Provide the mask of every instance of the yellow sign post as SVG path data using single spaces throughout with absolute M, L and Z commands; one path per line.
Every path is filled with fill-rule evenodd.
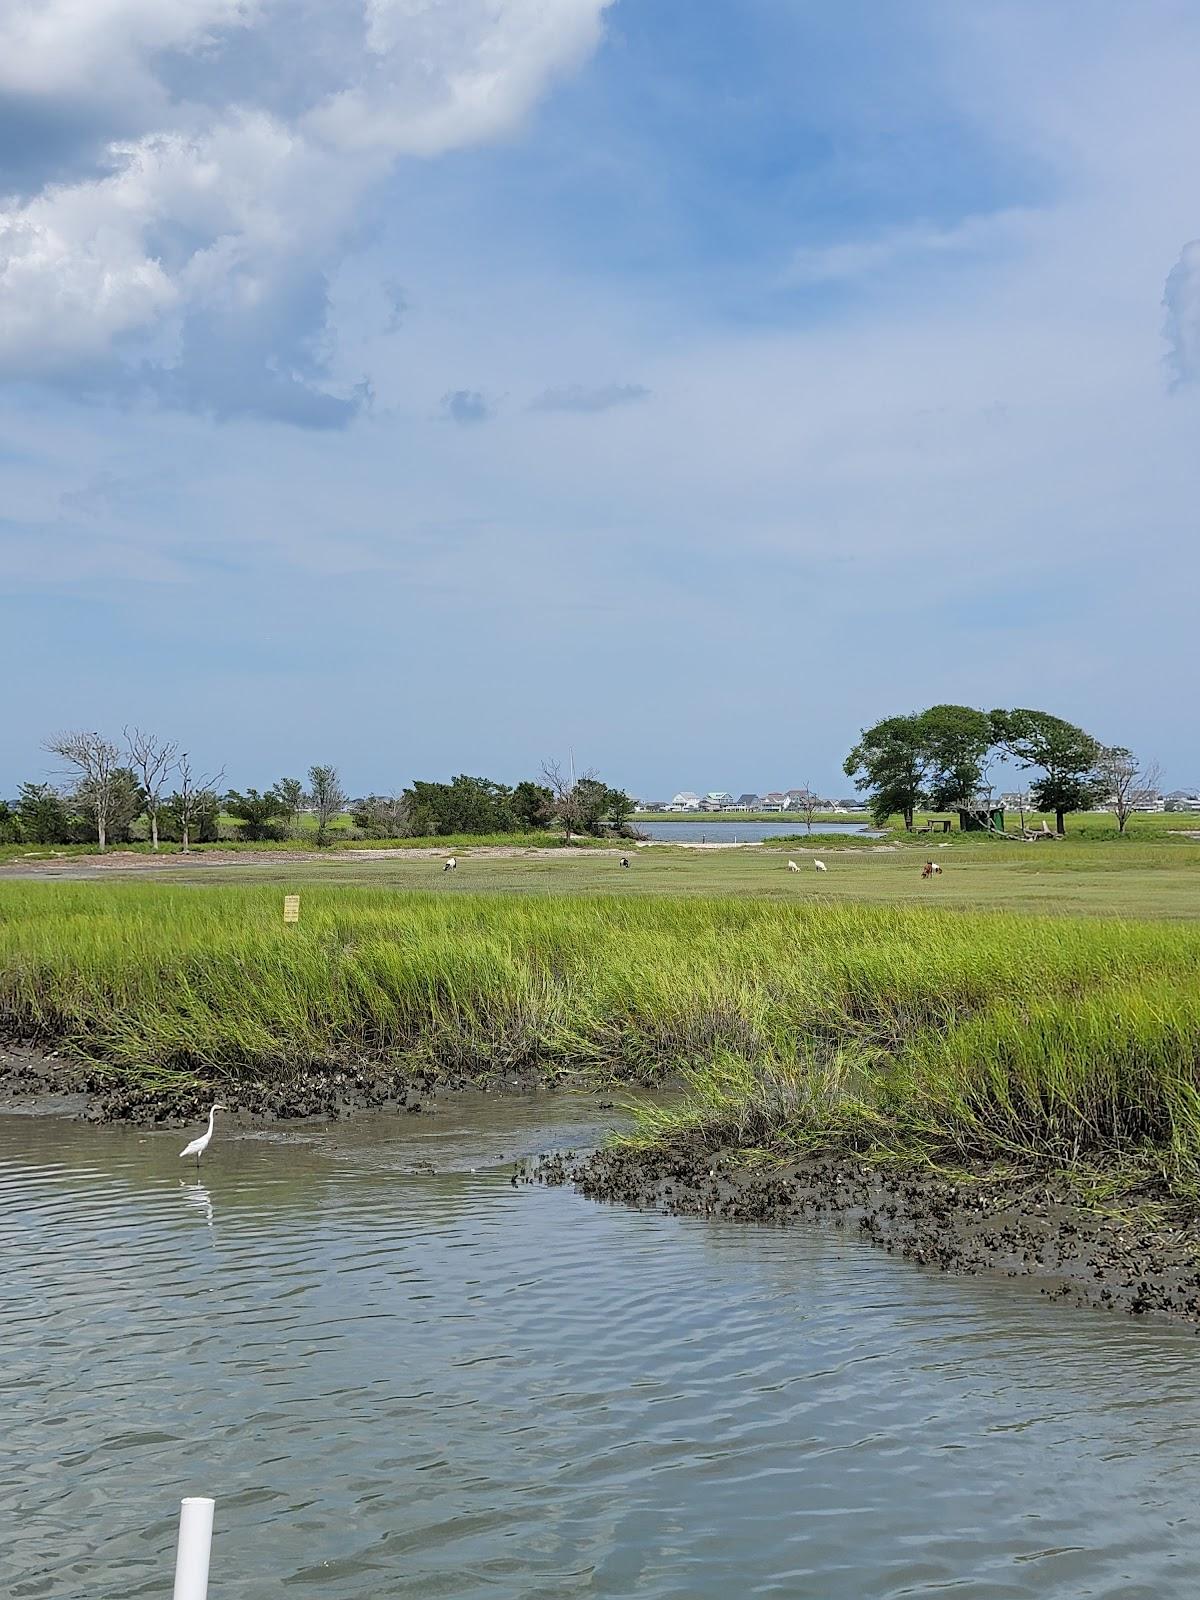
M 298 923 L 300 919 L 300 894 L 291 894 L 284 897 L 283 906 L 283 920 L 285 924 L 292 923 Z

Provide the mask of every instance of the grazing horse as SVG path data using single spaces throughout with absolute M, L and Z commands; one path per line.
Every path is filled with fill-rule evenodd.
M 793 860 L 788 859 L 787 868 L 791 872 L 797 872 L 800 870 L 797 863 Z
M 940 875 L 943 869 L 939 864 L 931 860 L 925 863 L 921 873 L 922 879 L 928 879 L 936 875 Z
M 813 863 L 815 870 L 824 873 L 828 871 L 826 864 L 820 860 L 814 859 L 814 863 Z
M 454 870 L 456 869 L 458 864 L 456 858 L 452 856 L 445 861 L 443 869 L 444 872 Z
M 627 869 L 630 867 L 630 862 L 628 856 L 622 856 L 620 860 L 620 867 Z

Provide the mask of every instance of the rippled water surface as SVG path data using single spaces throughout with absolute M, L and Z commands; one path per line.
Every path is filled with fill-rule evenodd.
M 911 1595 L 1167 1598 L 1200 1593 L 1200 1348 L 1192 1334 L 1054 1306 L 1017 1286 L 930 1276 L 840 1234 L 675 1220 L 589 1204 L 569 1192 L 509 1185 L 514 1154 L 576 1140 L 595 1113 L 583 1101 L 452 1106 L 435 1117 L 344 1124 L 326 1131 L 218 1138 L 201 1180 L 180 1181 L 179 1136 L 0 1117 L 1 1377 L 0 1594 L 116 1600 L 169 1593 L 178 1497 L 201 1491 L 218 1497 L 211 1600 L 266 1600 L 285 1591 L 333 1600 L 385 1597 L 802 1596 L 833 1600 Z
M 710 843 L 758 842 L 773 837 L 795 836 L 799 842 L 810 834 L 819 842 L 822 836 L 845 834 L 867 834 L 871 830 L 860 822 L 843 822 L 815 823 L 811 831 L 803 822 L 782 818 L 765 822 L 695 818 L 677 821 L 640 823 L 635 816 L 634 823 L 648 838 L 677 843 L 706 841 Z

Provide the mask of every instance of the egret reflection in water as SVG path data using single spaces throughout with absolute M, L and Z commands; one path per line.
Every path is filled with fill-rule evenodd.
M 208 1227 L 212 1229 L 214 1220 L 214 1210 L 211 1193 L 205 1184 L 199 1180 L 189 1181 L 180 1178 L 179 1182 L 185 1206 L 202 1214 Z

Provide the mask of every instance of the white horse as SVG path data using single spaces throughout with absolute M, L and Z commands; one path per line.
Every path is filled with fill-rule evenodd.
M 822 861 L 815 858 L 813 863 L 815 870 L 823 873 L 828 871 L 826 864 Z
M 788 859 L 787 868 L 790 872 L 797 872 L 800 870 L 798 864 L 793 860 Z

